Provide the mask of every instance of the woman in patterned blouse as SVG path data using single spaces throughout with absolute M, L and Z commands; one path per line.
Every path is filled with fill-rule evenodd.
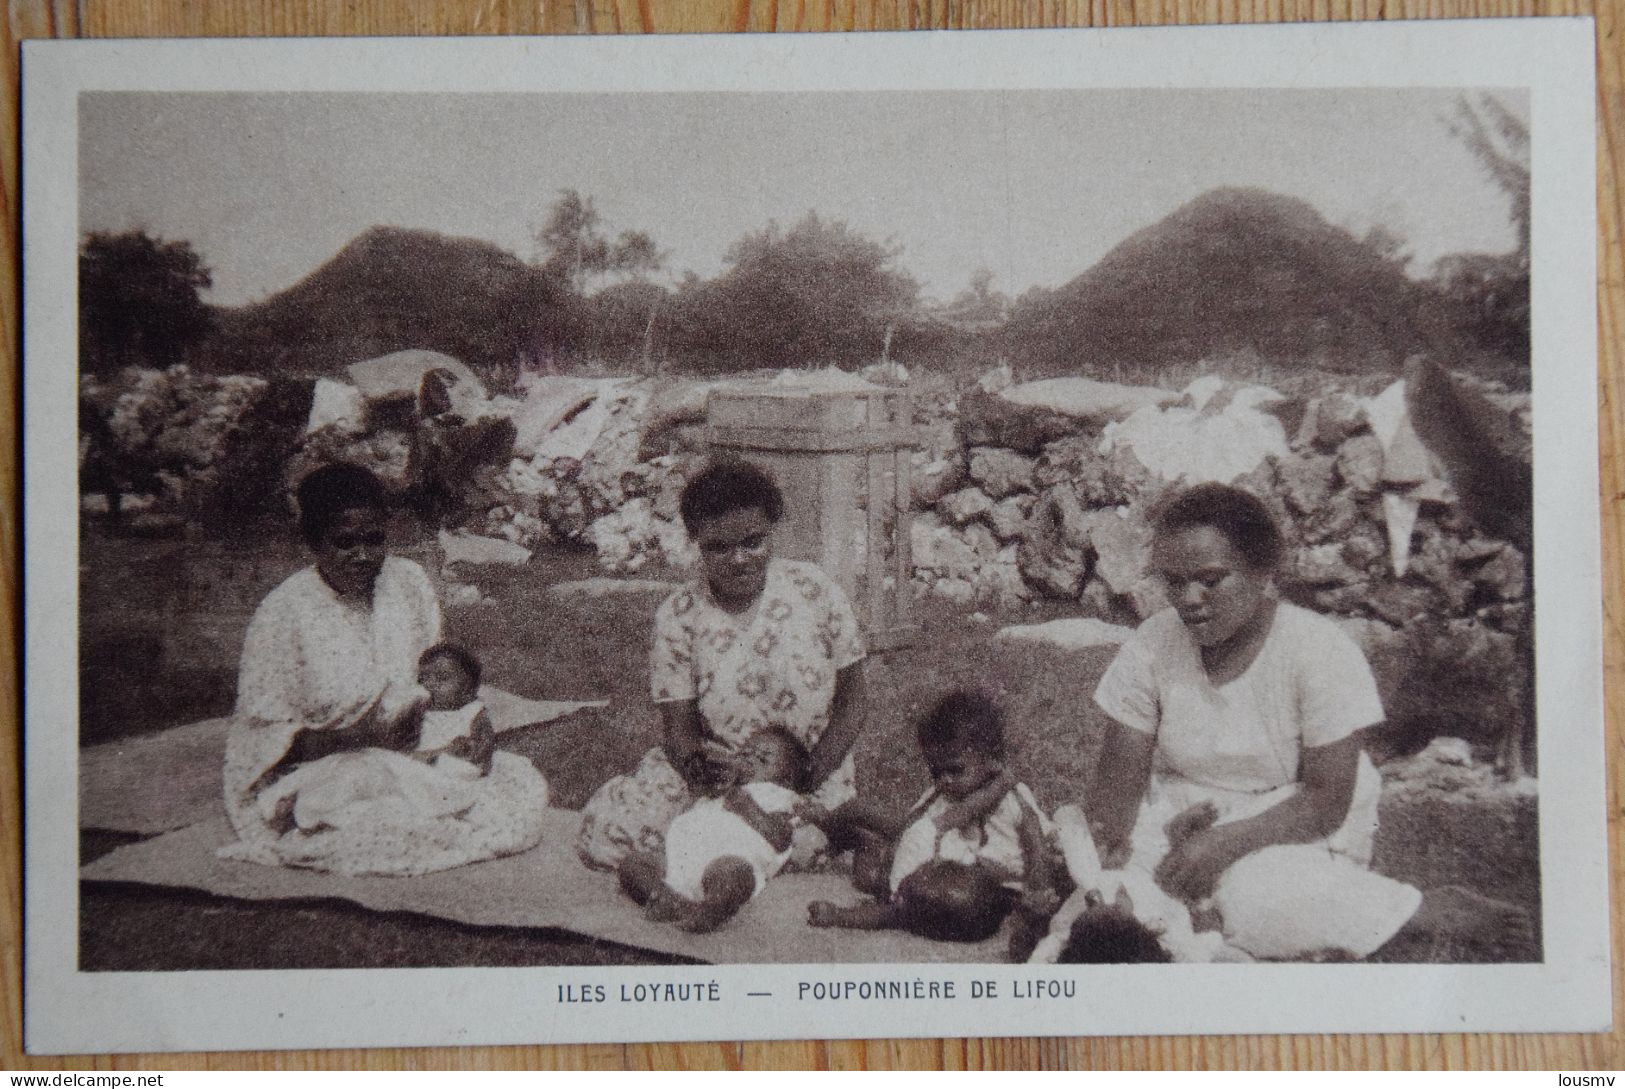
M 630 850 L 659 851 L 667 823 L 697 797 L 712 794 L 730 778 L 732 758 L 752 736 L 769 729 L 786 729 L 810 751 L 809 797 L 830 809 L 854 796 L 852 749 L 864 722 L 863 643 L 853 611 L 841 590 L 816 565 L 773 558 L 773 530 L 784 514 L 783 494 L 767 474 L 744 462 L 728 461 L 707 466 L 686 485 L 679 505 L 686 530 L 698 548 L 700 577 L 672 594 L 657 611 L 651 655 L 651 694 L 662 715 L 663 744 L 648 751 L 634 772 L 607 781 L 587 804 L 577 851 L 594 867 L 615 867 Z

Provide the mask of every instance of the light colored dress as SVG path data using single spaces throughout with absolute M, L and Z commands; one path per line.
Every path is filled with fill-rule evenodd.
M 1302 750 L 1332 744 L 1383 720 L 1383 709 L 1370 668 L 1359 648 L 1333 621 L 1283 601 L 1256 659 L 1240 677 L 1218 686 L 1206 674 L 1197 645 L 1172 608 L 1146 620 L 1122 648 L 1097 687 L 1094 700 L 1114 721 L 1157 738 L 1153 774 L 1131 838 L 1130 867 L 1150 873 L 1169 851 L 1164 825 L 1191 806 L 1211 801 L 1223 823 L 1258 815 L 1297 792 Z M 1326 953 L 1365 957 L 1391 938 L 1416 910 L 1421 892 L 1370 871 L 1382 780 L 1367 756 L 1361 753 L 1349 815 L 1332 835 L 1308 844 L 1270 846 L 1244 857 L 1223 874 L 1212 898 L 1223 919 L 1226 940 L 1254 957 L 1280 958 Z
M 810 749 L 828 728 L 838 672 L 862 660 L 865 650 L 855 616 L 842 591 L 815 565 L 796 561 L 772 560 L 763 590 L 749 613 L 733 615 L 713 602 L 703 580 L 674 592 L 656 611 L 651 657 L 651 694 L 655 704 L 695 701 L 711 737 L 733 750 L 764 729 L 783 727 Z M 588 866 L 613 868 L 632 851 L 661 852 L 666 826 L 695 800 L 659 746 L 648 751 L 634 772 L 608 780 L 585 805 L 577 853 Z M 852 753 L 811 797 L 831 810 L 855 795 Z
M 1037 819 L 1040 831 L 1047 839 L 1052 833 L 1052 826 L 1029 789 L 1020 783 L 1006 793 L 997 806 L 972 829 L 939 830 L 935 819 L 954 803 L 933 788 L 924 794 L 911 812 L 911 821 L 897 840 L 888 884 L 894 895 L 907 875 L 936 860 L 986 867 L 997 873 L 1006 887 L 1021 889 L 1028 864 L 1021 846 L 1020 826 L 1025 818 Z
M 434 590 L 420 567 L 404 558 L 388 557 L 376 579 L 370 605 L 342 599 L 311 566 L 292 575 L 266 597 L 250 623 L 241 660 L 237 707 L 228 741 L 224 773 L 225 804 L 238 841 L 219 850 L 222 857 L 271 865 L 299 866 L 338 873 L 406 875 L 431 872 L 527 849 L 540 841 L 548 791 L 546 781 L 527 759 L 499 751 L 488 775 L 471 782 L 400 753 L 377 748 L 333 754 L 267 779 L 301 729 L 334 729 L 354 722 L 353 712 L 375 701 L 387 712 L 412 702 L 419 655 L 439 639 L 441 616 Z
M 418 753 L 436 753 L 431 762 L 435 768 L 463 779 L 473 779 L 482 776 L 482 770 L 470 761 L 443 751 L 457 741 L 471 738 L 476 722 L 486 709 L 480 700 L 472 700 L 461 707 L 442 710 L 428 710 L 424 712 L 417 749 Z
M 724 857 L 740 858 L 750 866 L 755 880 L 753 895 L 760 892 L 770 878 L 777 874 L 790 858 L 791 850 L 779 850 L 758 830 L 727 806 L 725 796 L 700 799 L 670 822 L 665 835 L 666 885 L 684 898 L 697 901 L 704 899 L 703 879 L 706 868 Z M 772 782 L 752 782 L 739 787 L 767 814 L 791 814 L 799 797 L 791 790 Z

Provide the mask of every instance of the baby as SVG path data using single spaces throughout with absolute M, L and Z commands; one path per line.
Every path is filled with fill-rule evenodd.
M 821 901 L 809 905 L 810 925 L 874 929 L 903 929 L 938 940 L 980 941 L 996 933 L 1014 908 L 1046 920 L 1059 903 L 1047 821 L 1029 790 L 1008 773 L 1002 718 L 992 700 L 972 693 L 954 693 L 944 697 L 918 725 L 915 735 L 934 784 L 900 822 L 855 801 L 828 815 L 806 810 L 805 818 L 826 827 L 834 839 L 855 836 L 854 885 L 876 900 L 844 907 Z
M 339 753 L 299 765 L 261 793 L 257 803 L 266 822 L 280 831 L 313 834 L 327 829 L 364 825 L 381 820 L 430 819 L 459 814 L 475 803 L 475 784 L 491 770 L 495 745 L 494 729 L 477 693 L 482 667 L 467 649 L 443 642 L 424 651 L 419 660 L 418 683 L 422 690 L 403 696 L 387 691 L 373 702 L 410 699 L 420 708 L 402 719 L 418 730 L 416 747 L 405 752 L 375 748 Z
M 423 714 L 418 743 L 412 755 L 442 771 L 467 780 L 482 777 L 490 771 L 495 747 L 495 733 L 489 717 L 477 695 L 482 673 L 480 662 L 470 651 L 458 645 L 444 641 L 425 650 L 418 662 L 418 681 L 430 697 Z
M 1063 805 L 1057 809 L 1052 824 L 1075 890 L 1046 923 L 1048 933 L 1032 932 L 1024 950 L 1012 948 L 1013 958 L 1038 963 L 1104 963 L 1193 962 L 1241 959 L 1228 949 L 1210 914 L 1169 895 L 1152 875 L 1137 869 L 1104 868 L 1090 829 L 1079 806 Z M 1164 830 L 1171 844 L 1178 845 L 1212 824 L 1218 813 L 1210 806 L 1196 806 L 1180 813 Z
M 646 853 L 632 853 L 619 865 L 621 888 L 656 921 L 674 921 L 687 931 L 704 932 L 716 929 L 746 905 L 788 861 L 809 758 L 806 748 L 784 729 L 771 729 L 755 734 L 733 758 L 730 780 L 715 796 L 701 798 L 672 820 L 666 832 L 664 858 Z

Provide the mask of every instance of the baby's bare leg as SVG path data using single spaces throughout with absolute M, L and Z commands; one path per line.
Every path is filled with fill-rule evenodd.
M 853 860 L 853 886 L 859 891 L 878 898 L 890 898 L 890 875 L 893 859 L 892 844 L 878 836 L 867 832 L 856 837 Z
M 694 932 L 708 932 L 717 928 L 738 912 L 755 894 L 755 874 L 748 862 L 736 856 L 726 856 L 710 863 L 703 874 L 702 883 L 703 899 L 697 903 L 686 903 L 678 921 L 681 928 Z
M 632 852 L 625 857 L 618 868 L 618 875 L 622 891 L 638 905 L 646 905 L 664 886 L 664 863 L 659 856 L 645 852 Z
M 873 930 L 902 929 L 904 924 L 900 910 L 890 900 L 872 900 L 844 906 L 825 901 L 817 901 L 808 905 L 808 924 L 815 927 Z

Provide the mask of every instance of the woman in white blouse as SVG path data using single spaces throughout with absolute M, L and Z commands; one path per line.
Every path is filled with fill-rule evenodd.
M 540 840 L 542 812 L 548 804 L 548 784 L 527 759 L 499 751 L 487 777 L 463 782 L 407 755 L 417 744 L 427 693 L 416 681 L 420 654 L 440 640 L 441 614 L 435 590 L 417 563 L 388 553 L 389 505 L 382 484 L 365 468 L 333 464 L 310 473 L 298 486 L 299 525 L 316 562 L 290 576 L 260 603 L 248 629 L 241 661 L 237 704 L 224 769 L 225 805 L 239 840 L 220 852 L 226 857 L 275 865 L 295 865 L 346 873 L 418 874 L 525 849 Z M 356 802 L 343 826 L 299 827 L 292 817 L 290 792 L 270 789 L 297 768 L 303 781 L 341 789 Z
M 1385 717 L 1373 675 L 1361 650 L 1332 620 L 1278 599 L 1274 579 L 1284 551 L 1283 537 L 1264 503 L 1241 489 L 1211 483 L 1190 488 L 1166 501 L 1155 517 L 1151 567 L 1165 585 L 1171 606 L 1146 620 L 1123 647 L 1099 684 L 1094 699 L 1108 717 L 1106 741 L 1084 808 L 1104 866 L 1153 872 L 1158 886 L 1219 926 L 1230 945 L 1257 957 L 1368 956 L 1403 930 L 1418 932 L 1518 924 L 1519 910 L 1456 888 L 1421 891 L 1370 871 L 1382 780 L 1362 746 L 1362 733 Z

